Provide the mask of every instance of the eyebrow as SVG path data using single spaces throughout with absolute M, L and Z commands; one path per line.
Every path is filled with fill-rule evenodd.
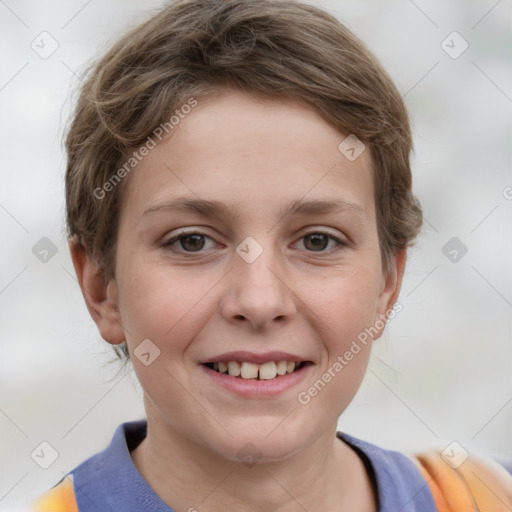
M 240 215 L 240 204 L 231 207 L 221 202 L 213 200 L 196 199 L 185 197 L 179 197 L 172 200 L 163 202 L 150 207 L 144 211 L 143 217 L 149 214 L 157 212 L 172 213 L 194 213 L 209 217 L 221 217 L 237 219 Z M 345 211 L 352 211 L 363 217 L 366 217 L 366 213 L 363 207 L 355 203 L 348 201 L 339 199 L 321 200 L 310 200 L 306 201 L 298 199 L 279 212 L 281 218 L 284 218 L 295 215 L 320 215 Z

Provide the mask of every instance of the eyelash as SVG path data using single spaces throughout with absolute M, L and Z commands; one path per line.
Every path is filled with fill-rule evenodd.
M 172 245 L 182 239 L 191 236 L 196 235 L 212 239 L 211 237 L 197 230 L 192 230 L 192 231 L 180 233 L 163 244 L 163 247 L 168 249 L 175 253 L 179 253 L 188 257 L 193 257 L 201 254 L 205 251 L 190 251 L 178 250 L 172 247 Z M 335 251 L 340 250 L 349 246 L 348 242 L 342 240 L 327 232 L 319 230 L 314 230 L 303 235 L 299 240 L 311 235 L 318 234 L 327 236 L 329 240 L 333 240 L 337 243 L 337 247 L 328 251 L 323 250 L 321 251 L 306 251 L 312 254 L 318 253 L 321 254 L 329 253 Z

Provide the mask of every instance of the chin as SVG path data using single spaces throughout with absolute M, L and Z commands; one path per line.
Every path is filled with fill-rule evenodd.
M 226 423 L 224 426 L 231 436 L 223 431 L 222 438 L 212 443 L 212 448 L 226 459 L 235 462 L 241 462 L 249 466 L 256 463 L 273 462 L 284 460 L 306 448 L 308 437 L 312 434 L 311 426 L 301 425 L 288 418 L 265 417 L 259 419 L 252 417 L 241 419 L 232 424 Z

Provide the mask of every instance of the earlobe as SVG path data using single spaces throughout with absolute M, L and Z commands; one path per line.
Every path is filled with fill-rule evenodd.
M 80 287 L 89 312 L 99 329 L 101 336 L 108 342 L 112 344 L 119 344 L 125 341 L 125 337 L 118 306 L 117 287 L 114 280 L 106 282 L 102 271 L 99 267 L 91 258 L 84 247 L 77 241 L 73 239 L 69 244 L 72 260 Z
M 391 259 L 389 271 L 383 275 L 381 290 L 377 302 L 375 323 L 380 320 L 381 323 L 386 320 L 394 306 L 398 298 L 401 288 L 406 261 L 406 248 L 396 252 Z M 378 335 L 373 338 L 376 339 L 382 334 L 383 329 L 380 329 Z

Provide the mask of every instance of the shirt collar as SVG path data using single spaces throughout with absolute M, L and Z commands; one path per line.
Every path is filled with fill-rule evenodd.
M 411 460 L 404 455 L 398 452 L 384 449 L 377 446 L 344 433 L 338 432 L 337 437 L 351 446 L 362 459 L 366 458 L 371 466 L 370 475 L 373 479 L 373 483 L 377 493 L 379 507 L 378 512 L 436 512 L 437 510 L 432 493 L 427 482 Z
M 73 470 L 75 493 L 80 512 L 116 512 L 120 510 L 124 512 L 174 512 L 156 494 L 138 471 L 131 458 L 130 453 L 146 436 L 147 424 L 145 420 L 121 424 L 116 430 L 109 446 L 103 451 L 90 458 Z M 435 512 L 436 508 L 428 484 L 419 471 L 409 459 L 400 453 L 383 449 L 338 431 L 337 437 L 351 447 L 364 460 L 377 492 L 379 507 L 378 512 Z

